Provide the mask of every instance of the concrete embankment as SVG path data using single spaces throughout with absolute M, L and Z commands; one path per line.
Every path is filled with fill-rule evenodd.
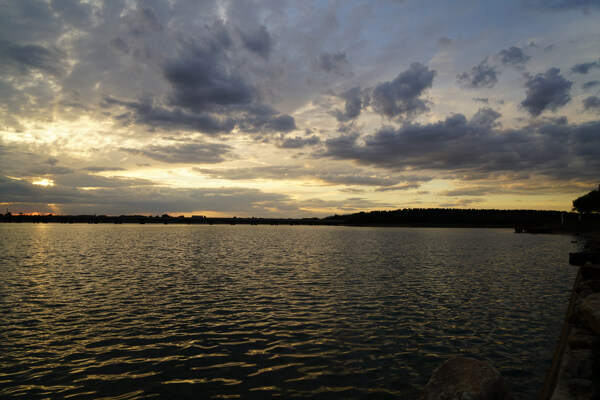
M 583 252 L 570 254 L 570 263 L 579 268 L 558 346 L 539 400 L 585 400 L 600 399 L 600 235 L 589 235 Z

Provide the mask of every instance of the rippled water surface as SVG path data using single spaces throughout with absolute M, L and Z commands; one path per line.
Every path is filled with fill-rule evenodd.
M 577 249 L 568 236 L 515 234 L 508 230 L 488 229 L 377 228 L 278 226 L 201 226 L 1 224 L 0 233 L 0 398 L 274 398 L 415 398 L 435 367 L 452 355 L 465 354 L 491 361 L 504 375 L 513 391 L 525 398 L 537 397 L 557 340 L 576 270 L 567 264 L 568 252 Z

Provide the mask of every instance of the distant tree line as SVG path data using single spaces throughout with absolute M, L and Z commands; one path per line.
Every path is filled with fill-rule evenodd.
M 567 220 L 578 220 L 577 214 L 558 211 L 528 210 L 467 209 L 425 208 L 412 208 L 387 211 L 362 212 L 346 215 L 335 215 L 327 218 L 341 220 L 348 225 L 370 225 L 443 226 L 502 226 L 509 227 L 530 225 L 535 226 L 560 223 Z
M 600 213 L 600 184 L 599 188 L 591 191 L 588 193 L 574 200 L 573 201 L 573 210 L 582 213 Z

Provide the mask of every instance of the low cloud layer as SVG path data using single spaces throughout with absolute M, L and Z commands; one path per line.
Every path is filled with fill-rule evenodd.
M 384 128 L 364 138 L 364 144 L 359 144 L 357 134 L 345 135 L 326 141 L 327 150 L 324 156 L 337 159 L 352 160 L 360 164 L 377 166 L 398 171 L 431 170 L 454 171 L 469 175 L 524 171 L 556 179 L 566 179 L 573 176 L 593 178 L 600 167 L 600 139 L 594 132 L 600 128 L 600 122 L 573 125 L 562 119 L 533 124 L 519 129 L 503 129 L 496 124 L 500 114 L 488 108 L 482 108 L 469 121 L 463 114 L 454 114 L 439 122 L 430 124 L 408 124 L 398 128 Z M 578 169 L 581 164 L 589 165 L 590 170 L 584 172 Z
M 220 163 L 225 160 L 225 156 L 231 151 L 231 147 L 227 145 L 219 143 L 195 142 L 189 143 L 178 143 L 166 145 L 152 145 L 140 148 L 128 148 L 124 147 L 120 150 L 133 154 L 140 155 L 159 161 L 167 163 L 208 164 Z

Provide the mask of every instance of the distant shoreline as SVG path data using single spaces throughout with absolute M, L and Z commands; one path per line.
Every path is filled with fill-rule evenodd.
M 405 214 L 403 222 L 396 214 L 391 218 L 376 218 L 383 212 L 363 213 L 323 218 L 268 218 L 246 217 L 216 217 L 196 216 L 188 217 L 154 216 L 132 215 L 109 216 L 105 215 L 14 215 L 8 214 L 0 215 L 0 223 L 104 224 L 194 225 L 279 225 L 332 226 L 389 227 L 471 228 L 514 228 L 516 232 L 533 233 L 570 233 L 585 232 L 596 229 L 600 224 L 597 217 L 587 221 L 579 221 L 576 213 L 564 213 L 561 222 L 560 212 L 484 210 L 480 212 L 476 210 L 451 210 L 440 212 L 440 208 L 431 210 L 420 210 L 421 214 L 415 217 L 408 218 Z M 497 215 L 490 219 L 490 212 Z M 527 216 L 522 214 L 528 212 Z

